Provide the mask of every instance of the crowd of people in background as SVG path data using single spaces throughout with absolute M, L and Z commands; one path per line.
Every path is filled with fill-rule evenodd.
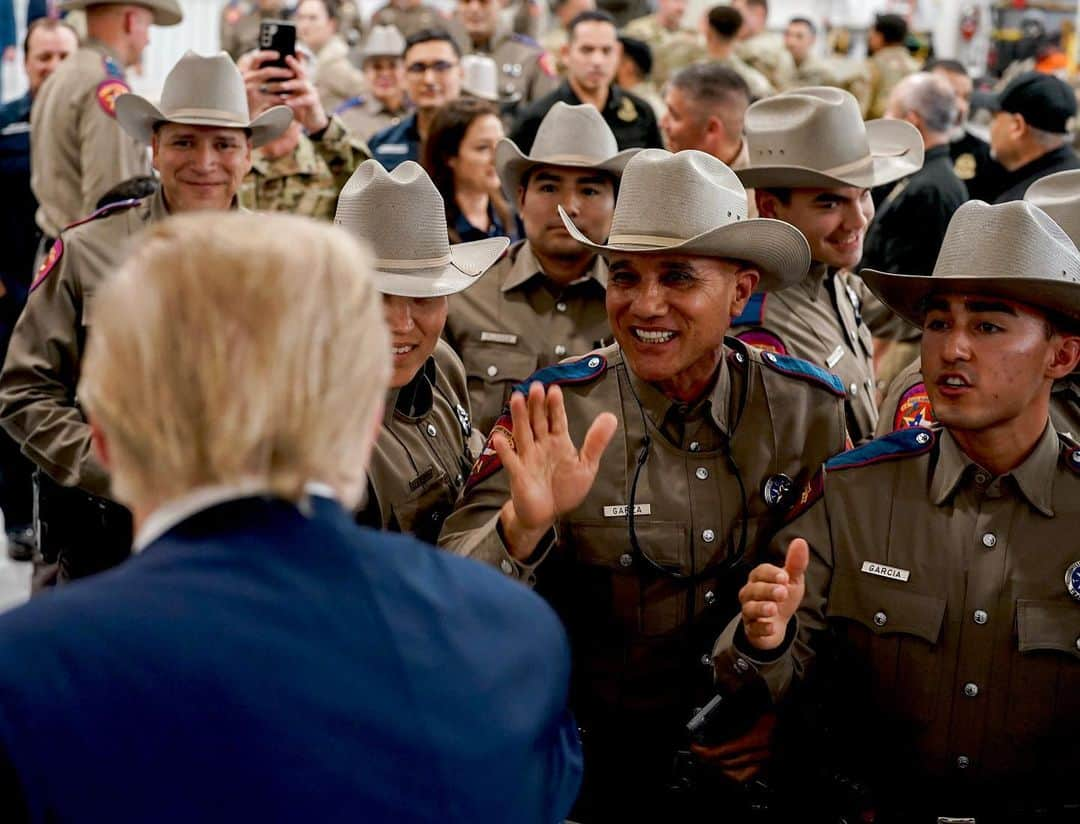
M 6 820 L 214 820 L 559 821 L 960 821 L 1064 824 L 1080 812 L 1076 781 L 1080 680 L 1080 250 L 1080 160 L 1072 146 L 1078 96 L 1049 59 L 992 81 L 955 60 L 935 59 L 896 13 L 874 18 L 864 60 L 825 47 L 810 15 L 770 30 L 768 0 L 731 0 L 688 20 L 686 0 L 456 1 L 451 14 L 417 0 L 391 0 L 366 21 L 353 0 L 228 0 L 217 55 L 184 54 L 154 100 L 129 88 L 158 27 L 182 21 L 179 0 L 66 0 L 31 6 L 23 47 L 28 93 L 0 107 L 0 498 L 11 560 L 34 565 L 31 604 L 0 619 L 0 762 Z M 180 774 L 193 789 L 163 813 L 155 796 Z M 281 54 L 264 35 L 268 24 L 295 28 L 295 50 Z

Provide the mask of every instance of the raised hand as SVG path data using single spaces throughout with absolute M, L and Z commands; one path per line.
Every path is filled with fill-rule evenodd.
M 562 392 L 557 385 L 546 390 L 537 382 L 531 385 L 527 397 L 517 392 L 511 397 L 510 408 L 515 446 L 511 446 L 506 437 L 497 431 L 493 438 L 493 445 L 504 468 L 509 474 L 511 498 L 504 506 L 500 515 L 504 535 L 512 555 L 520 560 L 528 557 L 559 516 L 573 509 L 583 501 L 595 480 L 601 456 L 613 437 L 617 424 L 616 416 L 606 412 L 598 415 L 589 428 L 579 451 L 570 438 Z
M 743 628 L 747 641 L 757 649 L 765 651 L 777 648 L 784 640 L 788 623 L 800 604 L 805 591 L 805 574 L 809 560 L 809 546 L 803 538 L 796 538 L 790 542 L 784 568 L 762 563 L 751 571 L 748 582 L 739 592 Z

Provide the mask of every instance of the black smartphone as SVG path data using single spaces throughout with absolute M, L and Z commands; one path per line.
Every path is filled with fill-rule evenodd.
M 276 60 L 266 62 L 261 65 L 283 68 L 288 68 L 285 62 L 285 56 L 295 56 L 296 42 L 296 25 L 290 22 L 279 20 L 266 20 L 260 22 L 259 37 L 259 49 L 264 50 L 272 50 L 278 52 L 279 56 Z

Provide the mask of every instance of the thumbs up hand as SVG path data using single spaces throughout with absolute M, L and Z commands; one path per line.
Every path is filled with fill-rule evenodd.
M 748 582 L 739 592 L 742 622 L 746 639 L 755 648 L 764 651 L 772 650 L 780 646 L 785 637 L 787 626 L 802 600 L 805 590 L 805 574 L 809 560 L 809 546 L 803 538 L 795 538 L 789 545 L 784 568 L 769 564 L 761 564 L 751 571 Z

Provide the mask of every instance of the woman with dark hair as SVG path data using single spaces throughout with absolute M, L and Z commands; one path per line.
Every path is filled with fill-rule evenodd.
M 444 200 L 450 241 L 456 243 L 500 236 L 516 237 L 513 217 L 508 204 L 502 194 L 495 166 L 495 147 L 504 134 L 496 105 L 476 98 L 461 98 L 448 103 L 436 113 L 422 150 L 422 165 L 436 185 Z

